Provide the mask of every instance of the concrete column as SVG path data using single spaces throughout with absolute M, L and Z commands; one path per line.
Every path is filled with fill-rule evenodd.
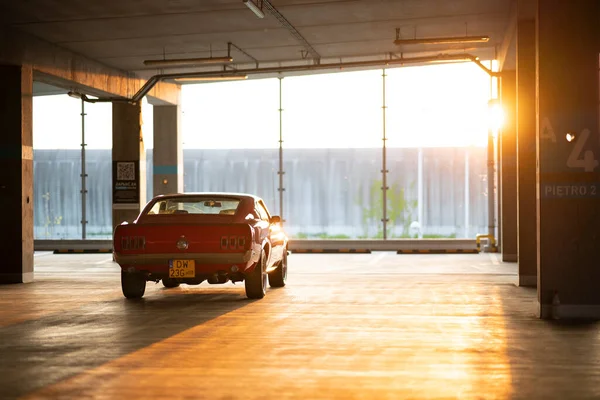
M 517 26 L 516 49 L 516 63 L 517 73 L 516 77 L 517 107 L 517 188 L 518 202 L 517 207 L 518 229 L 517 235 L 518 261 L 518 286 L 537 287 L 537 227 L 536 184 L 536 106 L 535 91 L 536 86 L 535 19 L 518 21 Z
M 0 66 L 0 121 L 2 121 L 2 136 L 0 140 L 0 217 L 0 242 L 2 246 L 2 261 L 0 265 L 0 283 L 25 283 L 33 281 L 33 151 L 32 124 L 32 97 L 33 83 L 31 66 Z
M 146 159 L 142 131 L 142 108 L 140 103 L 133 105 L 126 103 L 113 103 L 113 146 L 112 150 L 113 168 L 113 228 L 125 221 L 132 221 L 137 217 L 141 209 L 146 203 Z
M 538 296 L 540 317 L 581 318 L 600 318 L 600 244 L 600 191 L 599 89 L 599 65 L 600 3 L 596 0 L 546 0 L 538 2 L 537 36 L 538 162 L 537 172 L 538 192 Z M 569 133 L 575 136 L 573 141 L 566 140 Z
M 502 260 L 506 262 L 517 262 L 517 204 L 516 137 L 516 107 L 515 103 L 516 97 L 516 75 L 515 71 L 504 71 L 501 80 L 501 91 L 500 95 L 505 117 L 503 127 L 499 137 L 501 159 L 500 173 L 500 188 L 501 198 L 500 202 L 501 208 L 500 216 L 501 218 L 500 223 Z
M 182 139 L 180 131 L 180 119 L 181 114 L 179 106 L 154 106 L 154 138 L 153 161 L 153 192 L 154 196 L 162 194 L 175 193 L 179 193 L 183 192 L 183 158 Z

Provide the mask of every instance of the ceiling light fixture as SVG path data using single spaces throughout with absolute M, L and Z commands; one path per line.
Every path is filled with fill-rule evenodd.
M 161 67 L 174 67 L 191 66 L 211 64 L 225 64 L 233 62 L 233 58 L 228 56 L 226 57 L 195 58 L 185 59 L 169 59 L 147 60 L 144 61 L 144 65 L 148 66 Z
M 262 19 L 265 15 L 261 7 L 257 6 L 252 0 L 243 0 L 243 2 L 257 17 Z
M 241 80 L 245 80 L 249 77 L 246 75 L 216 75 L 214 76 L 190 77 L 186 77 L 174 78 L 173 80 L 178 83 L 190 83 L 199 82 L 218 81 Z
M 442 37 L 432 38 L 410 39 L 401 39 L 397 38 L 394 42 L 394 44 L 399 45 L 424 44 L 443 44 L 466 43 L 484 43 L 490 40 L 489 36 L 465 36 L 463 37 Z

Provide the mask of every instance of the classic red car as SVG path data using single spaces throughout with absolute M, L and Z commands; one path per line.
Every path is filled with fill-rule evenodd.
M 280 217 L 270 215 L 262 199 L 252 195 L 228 193 L 188 193 L 157 196 L 150 201 L 133 223 L 124 222 L 115 229 L 113 244 L 115 260 L 121 267 L 121 278 L 123 294 L 127 298 L 141 298 L 144 294 L 147 281 L 162 281 L 165 287 L 173 288 L 182 284 L 197 285 L 206 280 L 210 285 L 244 281 L 247 298 L 262 299 L 266 293 L 267 278 L 271 287 L 285 287 L 287 275 L 287 252 L 288 239 L 282 230 Z

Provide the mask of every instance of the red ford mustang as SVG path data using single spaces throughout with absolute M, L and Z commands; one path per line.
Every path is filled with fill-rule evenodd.
M 151 200 L 133 223 L 124 222 L 115 229 L 113 245 L 115 260 L 121 267 L 121 278 L 123 294 L 127 298 L 141 298 L 144 294 L 147 281 L 162 282 L 166 288 L 178 287 L 181 283 L 196 285 L 206 280 L 211 284 L 219 284 L 244 281 L 247 298 L 262 299 L 266 293 L 267 277 L 271 287 L 285 287 L 287 275 L 287 252 L 288 239 L 281 229 L 281 217 L 270 215 L 262 199 L 252 195 L 227 193 L 188 193 L 157 196 Z

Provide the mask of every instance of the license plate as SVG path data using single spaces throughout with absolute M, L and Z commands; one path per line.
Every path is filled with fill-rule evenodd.
M 170 260 L 169 265 L 169 278 L 191 278 L 195 277 L 195 260 Z

